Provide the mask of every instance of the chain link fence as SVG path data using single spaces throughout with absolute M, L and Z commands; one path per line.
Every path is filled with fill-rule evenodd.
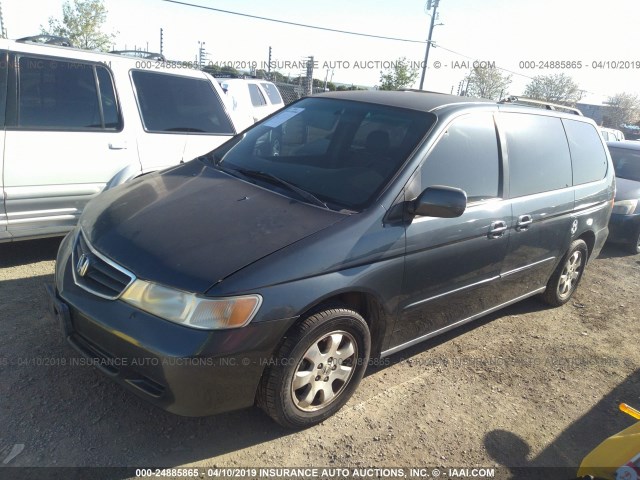
M 285 104 L 286 105 L 303 97 L 307 95 L 308 88 L 303 85 L 305 84 L 295 84 L 278 82 L 274 82 L 280 93 L 282 97 Z M 324 91 L 324 89 L 319 87 L 313 87 L 310 93 L 313 94 L 320 93 Z

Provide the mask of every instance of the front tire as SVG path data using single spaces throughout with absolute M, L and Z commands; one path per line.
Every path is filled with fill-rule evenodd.
M 277 355 L 264 372 L 258 393 L 258 405 L 279 424 L 288 428 L 304 428 L 321 422 L 335 413 L 347 402 L 357 387 L 366 369 L 370 353 L 370 332 L 362 316 L 353 310 L 342 308 L 336 308 L 319 312 L 305 319 L 288 334 Z
M 588 248 L 585 242 L 580 239 L 573 241 L 567 253 L 549 280 L 545 291 L 541 296 L 542 300 L 546 303 L 552 306 L 560 306 L 566 303 L 571 297 L 575 291 L 582 277 L 588 256 Z

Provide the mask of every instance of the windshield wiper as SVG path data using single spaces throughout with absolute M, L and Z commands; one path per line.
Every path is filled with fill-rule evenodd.
M 238 172 L 247 177 L 260 179 L 268 181 L 273 184 L 283 186 L 308 202 L 327 209 L 329 208 L 326 203 L 321 200 L 313 194 L 297 186 L 270 173 L 262 171 L 239 168 L 233 168 Z

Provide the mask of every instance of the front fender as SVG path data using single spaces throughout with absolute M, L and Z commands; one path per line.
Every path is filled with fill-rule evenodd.
M 107 183 L 104 190 L 108 190 L 122 184 L 135 178 L 139 176 L 142 172 L 141 168 L 139 164 L 129 164 L 116 173 Z

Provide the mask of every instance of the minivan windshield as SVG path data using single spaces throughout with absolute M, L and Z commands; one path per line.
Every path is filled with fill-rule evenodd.
M 329 98 L 313 97 L 304 99 L 282 110 L 220 147 L 205 158 L 214 166 L 246 180 L 306 202 L 336 210 L 361 211 L 374 201 L 435 122 L 435 116 L 431 113 L 382 105 Z
M 614 167 L 615 175 L 616 177 L 640 182 L 640 150 L 615 147 L 609 147 Z

